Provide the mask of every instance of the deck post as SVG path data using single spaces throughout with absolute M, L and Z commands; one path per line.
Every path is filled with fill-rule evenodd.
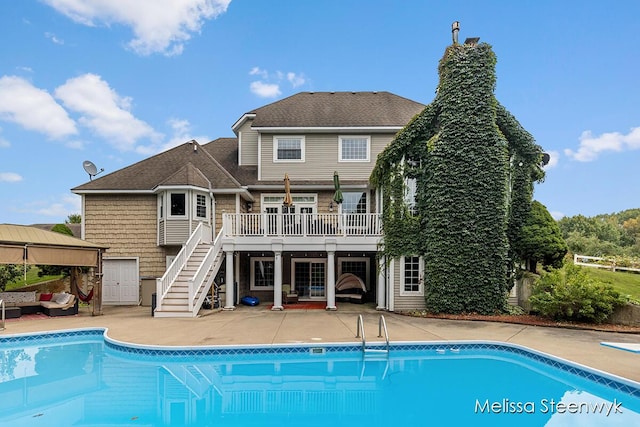
M 226 264 L 225 269 L 226 276 L 225 277 L 225 288 L 226 292 L 225 297 L 225 305 L 223 310 L 235 310 L 234 299 L 235 301 L 234 288 L 234 262 L 233 264 L 234 254 L 233 245 L 224 244 L 225 248 L 224 246 Z
M 326 310 L 337 310 L 336 304 L 335 273 L 335 254 L 337 243 L 333 240 L 327 240 L 326 246 L 327 252 L 327 278 L 326 291 L 327 301 Z
M 283 274 L 282 249 L 283 245 L 281 241 L 275 241 L 272 245 L 272 249 L 274 253 L 274 301 L 273 305 L 272 310 L 283 310 L 282 299 L 282 282 Z
M 384 255 L 381 255 L 378 261 L 378 265 L 377 290 L 377 303 L 376 310 L 386 310 L 386 290 L 385 292 L 386 284 L 386 279 L 385 268 L 386 260 Z

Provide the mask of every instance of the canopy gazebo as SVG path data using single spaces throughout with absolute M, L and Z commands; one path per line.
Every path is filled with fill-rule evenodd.
M 100 315 L 102 310 L 101 285 L 101 274 L 102 254 L 108 247 L 96 244 L 63 234 L 22 225 L 0 224 L 0 264 L 35 265 L 48 265 L 67 266 L 76 268 L 81 267 L 94 267 L 97 278 L 95 285 L 94 296 L 93 315 Z

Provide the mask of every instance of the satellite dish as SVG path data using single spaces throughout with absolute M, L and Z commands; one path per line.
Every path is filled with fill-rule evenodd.
M 542 159 L 541 164 L 542 162 L 542 166 L 546 166 L 549 162 L 550 160 L 550 156 L 547 152 L 543 153 Z
M 94 163 L 88 160 L 84 160 L 86 161 L 83 161 L 83 168 L 89 175 L 91 181 L 94 175 L 95 176 L 100 173 L 104 171 L 104 168 L 101 168 L 98 172 L 97 168 Z

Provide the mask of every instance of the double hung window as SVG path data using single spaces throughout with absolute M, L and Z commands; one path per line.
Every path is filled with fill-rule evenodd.
M 339 136 L 339 162 L 368 162 L 370 159 L 370 138 L 367 136 Z
M 279 136 L 274 138 L 274 151 L 273 158 L 274 162 L 305 162 L 305 141 L 303 136 Z

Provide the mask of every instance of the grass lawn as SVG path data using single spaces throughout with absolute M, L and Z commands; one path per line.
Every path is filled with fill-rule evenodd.
M 587 272 L 590 276 L 610 284 L 619 292 L 624 295 L 629 295 L 633 299 L 640 302 L 640 274 L 627 272 L 614 272 L 597 268 L 583 267 L 583 270 Z
M 7 284 L 6 289 L 8 291 L 17 289 L 26 286 L 34 284 L 45 281 L 57 279 L 62 277 L 61 275 L 49 276 L 38 276 L 39 268 L 31 266 L 27 268 L 26 281 L 24 274 L 19 277 L 16 281 L 10 282 Z

